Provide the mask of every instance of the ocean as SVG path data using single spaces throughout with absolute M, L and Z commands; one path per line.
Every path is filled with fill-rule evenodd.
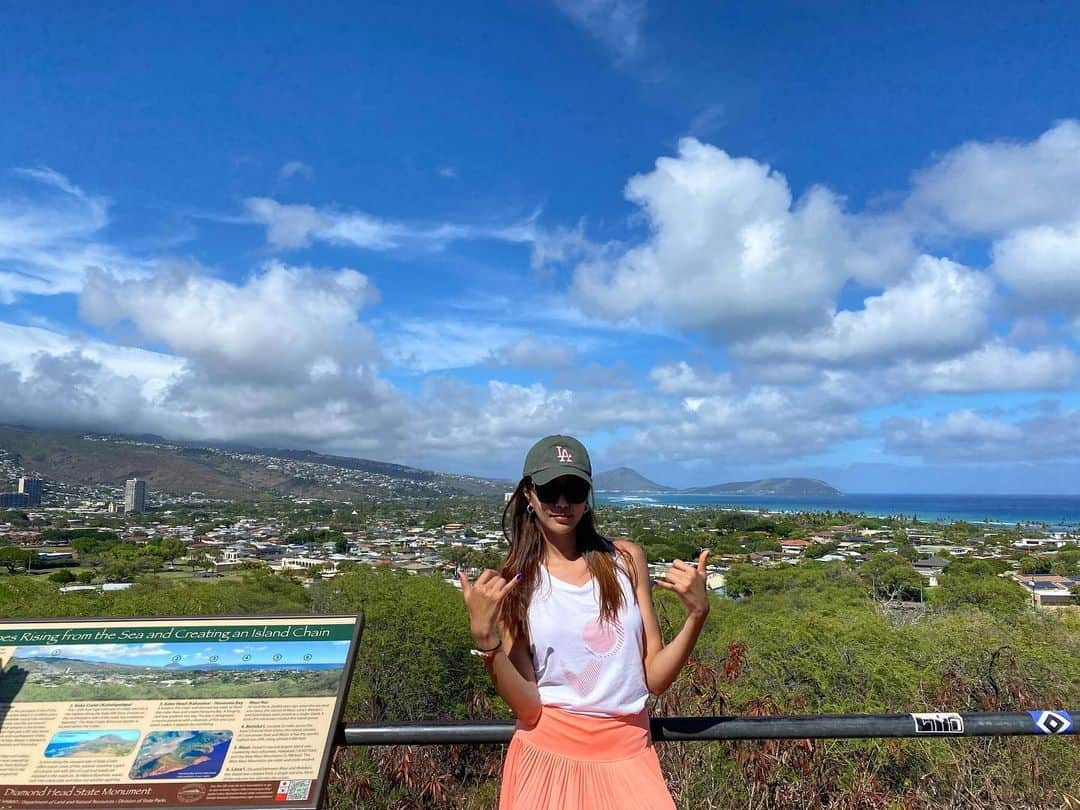
M 809 511 L 816 512 L 840 511 L 869 516 L 902 516 L 930 522 L 945 522 L 962 521 L 1012 526 L 1016 524 L 1042 524 L 1055 529 L 1077 529 L 1080 525 L 1080 496 L 892 494 L 854 493 L 831 496 L 784 496 L 712 495 L 677 493 L 624 492 L 596 492 L 597 504 L 616 506 L 666 506 L 686 508 L 703 507 L 783 512 Z

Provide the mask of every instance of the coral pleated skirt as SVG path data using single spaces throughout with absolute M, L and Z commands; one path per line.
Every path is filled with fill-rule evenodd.
M 525 726 L 519 722 L 508 749 L 503 768 L 499 810 L 674 810 L 674 803 L 664 780 L 656 753 L 651 741 L 647 711 L 623 717 L 595 717 L 575 714 L 545 705 L 536 726 Z

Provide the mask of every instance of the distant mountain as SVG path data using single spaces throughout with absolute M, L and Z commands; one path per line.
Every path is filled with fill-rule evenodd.
M 84 433 L 0 425 L 0 450 L 7 451 L 27 474 L 35 474 L 53 482 L 90 487 L 105 485 L 117 487 L 133 476 L 147 480 L 149 490 L 185 495 L 194 491 L 215 498 L 244 499 L 269 494 L 351 501 L 362 498 L 384 500 L 395 497 L 445 497 L 455 495 L 500 495 L 509 487 L 506 482 L 429 471 L 381 461 L 321 454 L 306 450 L 270 449 L 237 445 L 205 445 L 169 440 L 154 435 L 130 436 Z
M 82 496 L 103 497 L 101 486 L 117 488 L 132 476 L 147 480 L 149 491 L 185 495 L 195 492 L 214 498 L 248 499 L 272 495 L 352 501 L 367 499 L 382 501 L 403 498 L 442 498 L 460 495 L 501 495 L 513 486 L 511 482 L 435 472 L 377 460 L 322 454 L 308 450 L 262 448 L 240 444 L 200 444 L 171 440 L 150 434 L 135 436 L 86 433 L 0 425 L 0 451 L 25 472 L 55 483 L 81 487 Z M 655 482 L 626 466 L 593 475 L 597 491 L 708 494 L 813 496 L 841 494 L 823 481 L 805 478 L 773 478 L 678 490 Z
M 625 466 L 593 475 L 593 487 L 598 491 L 633 492 L 661 492 L 672 491 L 673 488 L 655 483 L 631 468 Z
M 678 489 L 658 484 L 627 466 L 593 475 L 594 488 L 598 491 L 617 492 L 666 492 L 696 494 L 762 495 L 796 496 L 837 495 L 842 494 L 823 480 L 804 478 L 776 478 L 724 483 L 708 486 Z
M 769 478 L 752 481 L 732 482 L 682 490 L 688 493 L 697 494 L 762 495 L 800 496 L 833 495 L 841 495 L 841 492 L 825 482 L 817 479 L 803 478 Z

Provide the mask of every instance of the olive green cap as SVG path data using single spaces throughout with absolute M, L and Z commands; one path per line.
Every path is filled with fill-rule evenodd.
M 591 485 L 591 462 L 583 444 L 575 438 L 563 435 L 550 435 L 536 442 L 527 454 L 523 469 L 523 476 L 529 476 L 535 485 L 543 485 L 561 476 L 572 475 L 581 478 Z

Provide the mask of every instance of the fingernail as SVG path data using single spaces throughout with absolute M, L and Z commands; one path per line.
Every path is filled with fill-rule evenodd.
M 515 576 L 515 580 L 520 580 L 524 577 L 522 572 L 518 572 Z
M 655 579 L 650 579 L 650 582 L 655 585 L 656 583 L 657 585 L 657 580 Z

